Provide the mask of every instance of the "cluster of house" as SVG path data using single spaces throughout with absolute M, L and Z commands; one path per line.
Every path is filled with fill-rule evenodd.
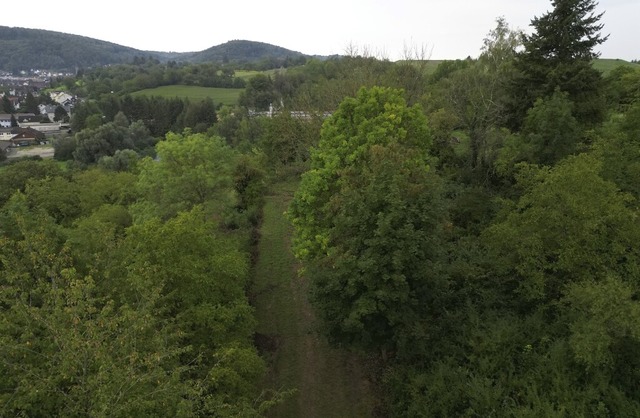
M 4 72 L 0 72 L 0 86 L 29 91 L 36 92 L 42 89 L 49 87 L 50 83 L 48 78 L 39 75 L 29 76 L 15 76 L 9 73 Z
M 28 113 L 0 114 L 0 151 L 5 152 L 9 148 L 28 146 L 48 143 L 47 135 L 59 134 L 69 129 L 67 124 L 61 122 L 41 123 L 42 116 L 47 114 L 49 121 L 54 120 L 56 107 L 62 106 L 70 116 L 74 103 L 74 97 L 64 92 L 55 92 L 50 95 L 57 105 L 39 105 L 40 115 Z
M 45 133 L 34 129 L 30 127 L 15 127 L 11 128 L 0 128 L 0 151 L 5 152 L 9 148 L 26 146 L 49 143 Z M 0 118 L 3 118 L 5 115 L 0 114 Z

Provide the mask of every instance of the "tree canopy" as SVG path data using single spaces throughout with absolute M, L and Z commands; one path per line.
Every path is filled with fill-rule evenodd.
M 416 311 L 422 310 L 425 298 L 437 298 L 439 283 L 437 268 L 438 244 L 443 218 L 439 179 L 430 171 L 428 162 L 431 137 L 424 117 L 417 106 L 408 107 L 402 98 L 402 91 L 385 88 L 361 89 L 356 98 L 346 99 L 323 127 L 318 148 L 313 151 L 310 171 L 306 173 L 291 205 L 290 216 L 296 228 L 296 250 L 312 279 L 313 296 L 332 338 L 339 342 L 348 342 L 365 349 L 395 350 L 408 339 Z

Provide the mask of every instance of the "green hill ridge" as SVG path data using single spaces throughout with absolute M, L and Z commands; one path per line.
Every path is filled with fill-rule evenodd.
M 180 53 L 176 52 L 145 51 L 83 36 L 45 30 L 0 26 L 0 71 L 13 72 L 32 69 L 63 70 L 72 70 L 76 68 L 86 68 L 130 62 L 136 57 L 150 57 L 165 63 L 170 60 L 189 63 L 216 62 L 253 62 L 269 59 L 298 59 L 307 55 L 271 44 L 246 40 L 233 40 L 201 51 Z

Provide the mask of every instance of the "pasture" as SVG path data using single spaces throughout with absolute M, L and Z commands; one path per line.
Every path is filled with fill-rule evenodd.
M 221 88 L 193 86 L 181 85 L 171 85 L 169 86 L 162 86 L 150 89 L 141 90 L 131 94 L 134 96 L 139 96 L 143 95 L 152 96 L 158 96 L 168 98 L 178 97 L 181 98 L 187 98 L 193 101 L 198 101 L 207 98 L 211 98 L 215 105 L 222 104 L 231 106 L 236 105 L 239 97 L 243 89 Z

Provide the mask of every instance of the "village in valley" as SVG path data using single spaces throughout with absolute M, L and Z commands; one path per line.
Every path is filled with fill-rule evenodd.
M 24 71 L 17 75 L 5 72 L 0 73 L 0 98 L 1 102 L 0 111 L 0 153 L 9 158 L 24 155 L 37 155 L 48 156 L 53 155 L 52 140 L 69 134 L 69 120 L 77 99 L 76 97 L 63 91 L 50 91 L 51 78 L 68 76 L 68 74 L 50 72 L 39 70 L 32 70 L 28 72 Z M 49 147 L 33 149 L 34 145 L 44 145 Z

